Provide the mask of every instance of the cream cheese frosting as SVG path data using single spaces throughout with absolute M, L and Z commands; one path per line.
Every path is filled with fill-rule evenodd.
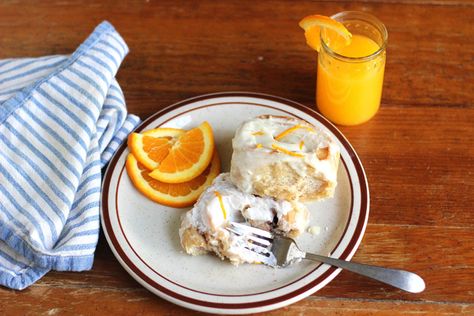
M 184 215 L 179 232 L 182 246 L 189 253 L 194 254 L 196 245 L 191 242 L 187 236 L 186 232 L 192 230 L 204 238 L 201 242 L 201 250 L 212 251 L 223 257 L 229 258 L 232 263 L 237 264 L 244 262 L 252 263 L 261 262 L 253 252 L 246 250 L 243 246 L 245 242 L 242 237 L 232 233 L 226 229 L 230 222 L 246 223 L 249 225 L 267 230 L 273 230 L 281 232 L 287 235 L 297 235 L 305 230 L 308 222 L 308 211 L 302 203 L 274 199 L 269 197 L 260 197 L 242 192 L 231 182 L 229 173 L 223 173 L 217 177 L 201 196 L 193 208 Z M 289 217 L 290 213 L 294 215 Z
M 231 179 L 243 192 L 258 194 L 255 189 L 255 183 L 259 181 L 259 170 L 265 166 L 283 163 L 290 167 L 292 171 L 302 177 L 310 176 L 326 181 L 335 185 L 337 181 L 337 163 L 339 159 L 339 147 L 325 132 L 303 121 L 294 118 L 274 116 L 261 116 L 249 120 L 243 123 L 236 132 L 232 142 L 233 150 L 231 165 Z M 279 179 L 274 179 L 276 185 Z

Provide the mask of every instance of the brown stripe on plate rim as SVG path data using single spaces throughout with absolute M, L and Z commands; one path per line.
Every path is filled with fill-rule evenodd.
M 109 216 L 108 203 L 108 197 L 112 173 L 119 159 L 127 145 L 123 143 L 112 159 L 106 171 L 104 179 L 104 189 L 102 193 L 102 208 L 104 224 L 106 232 L 112 234 L 107 234 L 115 249 L 123 261 L 133 272 L 139 278 L 160 292 L 179 300 L 198 306 L 202 306 L 211 308 L 234 309 L 242 309 L 268 306 L 286 301 L 299 295 L 301 295 L 315 288 L 322 282 L 330 277 L 334 278 L 337 274 L 337 269 L 332 267 L 315 280 L 300 288 L 294 291 L 275 298 L 248 303 L 215 303 L 199 300 L 179 294 L 164 287 L 154 281 L 137 268 L 124 252 L 113 233 L 112 227 Z M 345 250 L 339 258 L 346 259 L 348 257 L 360 241 L 367 222 L 368 214 L 368 188 L 366 177 L 361 164 L 354 150 L 348 141 L 337 129 L 337 128 L 318 113 L 307 107 L 293 101 L 278 97 L 264 94 L 244 92 L 225 92 L 199 96 L 173 104 L 164 109 L 159 111 L 144 121 L 135 131 L 140 131 L 161 115 L 169 112 L 179 107 L 205 99 L 223 97 L 242 97 L 261 98 L 292 106 L 302 111 L 318 120 L 335 135 L 344 146 L 348 152 L 354 164 L 359 178 L 361 190 L 361 211 L 354 234 Z
M 120 210 L 118 200 L 118 193 L 123 173 L 125 169 L 124 165 L 119 174 L 115 192 L 115 196 L 116 214 L 121 233 L 129 247 L 138 259 L 153 272 L 161 278 L 177 286 L 190 291 L 211 296 L 228 297 L 240 297 L 260 295 L 278 290 L 291 285 L 305 278 L 316 271 L 322 264 L 318 265 L 310 271 L 289 283 L 273 289 L 256 293 L 244 294 L 218 294 L 201 291 L 190 288 L 178 283 L 162 275 L 147 263 L 138 253 L 128 239 L 123 228 L 120 218 Z M 353 188 L 352 179 L 349 177 L 350 190 L 351 194 L 350 212 L 342 234 L 339 240 L 329 253 L 333 253 L 338 247 L 342 241 L 348 229 L 353 212 L 354 195 Z M 348 169 L 345 161 L 341 158 L 342 162 L 347 174 L 349 175 Z M 168 120 L 155 127 L 158 128 L 170 120 Z M 210 104 L 209 106 L 221 105 L 222 103 L 217 104 Z M 181 113 L 183 114 L 191 112 L 192 110 Z M 246 104 L 258 105 L 259 104 L 245 103 Z M 178 115 L 171 119 L 178 117 Z M 198 110 L 199 108 L 193 108 Z

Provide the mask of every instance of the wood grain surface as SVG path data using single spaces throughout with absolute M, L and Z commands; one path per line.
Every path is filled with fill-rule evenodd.
M 371 192 L 371 207 L 369 223 L 362 243 L 353 260 L 379 265 L 410 269 L 425 277 L 427 288 L 422 294 L 412 295 L 344 271 L 323 289 L 310 297 L 287 307 L 266 314 L 273 315 L 474 315 L 474 50 L 474 1 L 455 1 L 335 1 L 152 1 L 0 1 L 0 58 L 71 53 L 101 20 L 109 20 L 123 36 L 131 50 L 117 74 L 130 111 L 144 118 L 166 106 L 186 98 L 206 93 L 224 91 L 253 91 L 278 95 L 314 107 L 316 68 L 316 54 L 306 46 L 302 31 L 296 23 L 304 16 L 313 13 L 329 15 L 345 10 L 360 10 L 372 13 L 384 22 L 389 32 L 386 72 L 381 109 L 375 118 L 364 125 L 340 128 L 358 152 L 367 174 Z M 21 292 L 0 288 L 0 315 L 120 314 L 161 315 L 193 315 L 197 313 L 167 302 L 151 294 L 131 278 L 119 264 L 101 234 L 93 270 L 81 273 L 51 272 L 31 287 Z

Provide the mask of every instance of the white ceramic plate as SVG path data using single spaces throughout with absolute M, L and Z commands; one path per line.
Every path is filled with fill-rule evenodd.
M 178 232 L 180 217 L 188 209 L 175 209 L 152 202 L 139 193 L 130 182 L 125 169 L 125 160 L 128 152 L 125 143 L 118 151 L 109 165 L 104 178 L 101 213 L 103 229 L 110 246 L 118 260 L 131 276 L 156 295 L 179 305 L 196 310 L 215 313 L 240 314 L 266 311 L 282 307 L 302 299 L 322 288 L 341 271 L 327 265 L 306 261 L 284 269 L 275 269 L 261 265 L 243 265 L 236 267 L 211 255 L 193 257 L 184 253 L 180 247 Z M 139 127 L 138 131 L 161 127 L 189 129 L 206 120 L 212 125 L 218 150 L 222 161 L 222 171 L 228 171 L 232 152 L 231 140 L 236 129 L 244 120 L 263 114 L 295 116 L 327 131 L 341 146 L 341 162 L 338 174 L 338 185 L 334 198 L 308 205 L 311 213 L 311 225 L 319 227 L 319 234 L 305 233 L 298 238 L 298 244 L 307 251 L 323 254 L 330 254 L 334 257 L 350 260 L 360 243 L 367 223 L 369 210 L 369 191 L 364 170 L 352 146 L 336 128 L 312 109 L 288 100 L 272 96 L 252 93 L 219 93 L 189 99 L 170 106 L 153 115 Z

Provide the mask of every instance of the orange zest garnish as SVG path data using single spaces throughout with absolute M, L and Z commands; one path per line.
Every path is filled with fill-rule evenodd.
M 304 18 L 299 22 L 299 26 L 304 29 L 306 41 L 309 46 L 319 52 L 321 44 L 321 32 L 324 31 L 323 35 L 325 41 L 332 50 L 349 45 L 351 42 L 352 35 L 343 24 L 329 17 L 320 15 L 311 15 Z
M 304 141 L 302 139 L 299 144 L 299 149 L 302 150 L 304 145 Z
M 256 148 L 261 148 L 264 146 L 262 144 L 258 143 L 257 145 L 256 143 Z
M 214 193 L 218 199 L 219 200 L 220 208 L 221 208 L 225 221 L 227 218 L 227 214 L 223 201 L 222 196 L 218 191 L 214 191 Z
M 288 150 L 284 148 L 278 146 L 274 144 L 272 144 L 272 147 L 273 149 L 286 154 L 297 157 L 304 157 L 304 155 L 302 154 L 296 153 Z
M 287 135 L 300 128 L 302 127 L 300 126 L 302 125 L 298 124 L 285 130 L 279 134 L 274 138 L 277 140 L 279 140 Z
M 263 135 L 266 134 L 262 131 L 257 131 L 252 133 L 253 136 Z
M 313 129 L 307 126 L 303 126 L 303 125 L 298 124 L 285 130 L 279 134 L 275 137 L 275 140 L 279 140 L 284 137 L 293 132 L 301 128 L 303 128 L 309 131 L 314 131 Z

